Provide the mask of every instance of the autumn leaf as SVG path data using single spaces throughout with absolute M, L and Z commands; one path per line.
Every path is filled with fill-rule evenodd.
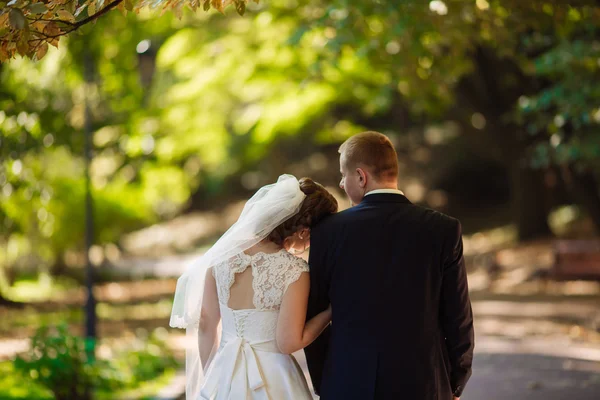
M 127 11 L 123 2 L 121 2 L 117 7 L 117 8 L 121 13 L 124 17 L 125 16 L 127 15 Z
M 88 15 L 91 16 L 95 14 L 96 12 L 96 1 L 94 0 L 90 0 L 90 1 L 88 4 Z
M 222 0 L 211 0 L 211 5 L 218 11 L 222 13 L 224 12 L 224 1 Z
M 47 13 L 48 9 L 45 4 L 41 3 L 35 3 L 28 6 L 27 7 L 27 11 L 28 9 L 29 13 L 34 15 Z
M 22 35 L 18 42 L 17 43 L 17 51 L 21 56 L 25 56 L 29 52 L 28 35 Z
M 236 10 L 240 16 L 243 16 L 246 10 L 246 5 L 244 1 L 238 1 L 236 5 Z
M 75 18 L 69 11 L 65 10 L 58 10 L 57 13 L 60 18 L 60 19 L 73 23 L 75 22 Z
M 0 43 L 0 62 L 3 62 L 9 59 L 9 52 L 8 52 L 4 42 Z
M 130 11 L 138 12 L 143 8 L 160 8 L 162 13 L 170 11 L 178 18 L 182 18 L 183 7 L 187 6 L 195 11 L 201 6 L 206 12 L 213 8 L 223 14 L 228 6 L 233 4 L 238 14 L 244 15 L 247 4 L 250 0 L 76 0 L 0 0 L 0 13 L 0 38 L 3 48 L 1 57 L 10 59 L 17 53 L 24 54 L 28 57 L 38 59 L 44 56 L 46 50 L 41 50 L 43 42 L 57 47 L 61 37 L 77 29 L 86 24 L 94 25 L 101 16 L 115 8 L 125 15 Z M 21 40 L 24 32 L 30 32 L 31 36 L 27 44 Z
M 36 21 L 31 24 L 31 26 L 34 30 L 35 31 L 40 32 L 44 32 L 44 30 L 48 22 L 44 21 Z
M 7 13 L 0 15 L 0 27 L 4 28 L 5 27 L 6 27 L 8 19 L 9 19 L 9 14 Z
M 14 9 L 14 8 L 10 10 L 9 15 L 9 21 L 12 27 L 19 30 L 24 29 L 26 22 L 23 12 L 19 9 Z
M 48 43 L 56 47 L 58 47 L 59 36 L 63 33 L 56 23 L 54 22 L 49 22 L 44 29 L 43 33 L 50 38 L 48 38 Z
M 39 45 L 35 53 L 37 60 L 41 60 L 46 54 L 48 50 L 48 43 L 41 43 L 43 44 Z

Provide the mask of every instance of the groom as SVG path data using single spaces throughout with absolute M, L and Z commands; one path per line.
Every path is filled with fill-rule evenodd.
M 327 218 L 311 231 L 310 267 L 311 285 L 308 312 L 309 319 L 332 304 L 333 314 L 332 325 L 312 345 L 305 349 L 309 370 L 315 389 L 323 400 L 415 399 L 422 400 L 449 400 L 459 398 L 471 373 L 474 342 L 473 321 L 464 262 L 460 222 L 451 217 L 413 204 L 397 189 L 398 167 L 396 151 L 387 137 L 377 132 L 365 132 L 349 138 L 340 148 L 341 187 L 356 206 Z

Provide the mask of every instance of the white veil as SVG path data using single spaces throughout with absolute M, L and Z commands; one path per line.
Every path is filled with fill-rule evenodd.
M 297 179 L 291 175 L 281 175 L 276 183 L 262 187 L 246 204 L 237 222 L 202 256 L 192 261 L 188 265 L 185 273 L 178 279 L 170 322 L 171 327 L 186 328 L 187 343 L 186 356 L 186 399 L 196 399 L 204 374 L 200 361 L 199 350 L 198 330 L 204 287 L 204 280 L 208 268 L 225 261 L 262 241 L 278 226 L 296 214 L 299 210 L 306 196 L 301 190 Z

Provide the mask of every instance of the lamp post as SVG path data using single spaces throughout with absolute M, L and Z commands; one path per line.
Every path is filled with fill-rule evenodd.
M 96 326 L 97 322 L 96 307 L 96 301 L 93 290 L 94 286 L 94 269 L 90 259 L 90 250 L 94 240 L 93 200 L 91 190 L 90 164 L 92 159 L 92 149 L 93 145 L 91 116 L 88 97 L 89 93 L 87 86 L 84 97 L 84 148 L 85 170 L 85 251 L 87 300 L 85 306 L 85 320 L 86 350 L 89 362 L 95 360 L 95 348 L 97 337 Z M 84 71 L 85 85 L 88 86 L 93 82 L 93 70 L 92 59 L 89 50 L 84 50 Z

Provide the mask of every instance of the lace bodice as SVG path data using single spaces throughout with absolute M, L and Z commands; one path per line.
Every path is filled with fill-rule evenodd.
M 308 264 L 303 260 L 285 251 L 285 249 L 275 253 L 266 253 L 260 252 L 250 256 L 242 252 L 227 261 L 215 266 L 213 272 L 217 285 L 219 302 L 226 307 L 229 301 L 231 287 L 234 283 L 236 274 L 244 272 L 248 267 L 252 267 L 252 274 L 253 278 L 252 285 L 254 293 L 253 298 L 253 303 L 256 310 L 263 311 L 279 310 L 285 292 L 290 284 L 298 280 L 302 272 L 308 272 Z
M 258 253 L 252 256 L 241 253 L 227 261 L 213 267 L 213 276 L 215 277 L 222 321 L 222 330 L 219 348 L 214 359 L 208 368 L 199 399 L 223 400 L 228 399 L 255 399 L 310 400 L 312 397 L 300 368 L 292 356 L 281 353 L 276 340 L 276 333 L 281 304 L 288 286 L 299 279 L 301 274 L 308 271 L 308 263 L 283 250 L 276 253 Z M 245 295 L 243 305 L 249 304 L 250 284 L 253 290 L 252 301 L 255 308 L 245 309 L 233 309 L 228 306 L 233 286 L 236 281 L 236 274 L 240 274 L 239 283 Z M 233 288 L 233 301 L 238 294 L 237 288 Z M 252 271 L 244 272 L 250 267 Z

